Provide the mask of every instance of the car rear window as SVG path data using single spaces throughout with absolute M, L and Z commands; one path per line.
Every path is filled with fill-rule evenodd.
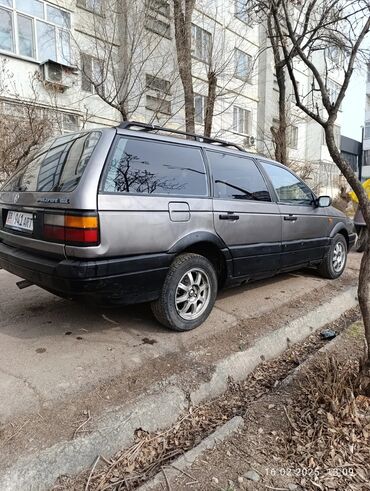
M 126 193 L 160 195 L 174 195 L 203 196 L 207 195 L 207 178 L 203 160 L 200 149 L 195 147 L 137 139 L 131 139 L 124 137 L 119 137 L 116 141 L 111 155 L 108 161 L 102 191 L 109 193 Z
M 100 138 L 101 133 L 96 131 L 77 134 L 67 135 L 56 139 L 50 144 L 44 146 L 40 153 L 31 161 L 16 173 L 5 185 L 2 190 L 4 191 L 35 192 L 69 192 L 74 190 L 79 182 L 94 150 Z

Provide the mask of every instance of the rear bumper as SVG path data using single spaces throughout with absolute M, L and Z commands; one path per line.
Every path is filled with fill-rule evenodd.
M 85 261 L 68 259 L 50 259 L 0 243 L 0 267 L 47 290 L 62 296 L 73 297 L 90 298 L 114 303 L 127 304 L 145 302 L 158 298 L 169 267 L 174 257 L 173 255 L 164 253 L 129 257 L 116 259 L 92 260 Z

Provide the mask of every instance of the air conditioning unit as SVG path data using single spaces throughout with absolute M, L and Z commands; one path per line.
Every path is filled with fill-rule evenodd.
M 251 136 L 249 135 L 244 138 L 243 145 L 248 148 L 250 148 L 254 146 L 256 142 L 256 140 L 254 136 Z
M 42 78 L 45 86 L 53 89 L 60 92 L 64 92 L 68 88 L 71 86 L 71 81 L 66 75 L 67 71 L 71 71 L 71 67 L 64 66 L 64 65 L 51 60 L 48 60 L 41 65 L 42 74 Z

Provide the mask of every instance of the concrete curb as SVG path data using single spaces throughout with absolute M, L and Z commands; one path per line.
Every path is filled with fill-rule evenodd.
M 211 449 L 221 442 L 222 442 L 236 431 L 244 426 L 244 421 L 242 417 L 236 416 L 220 427 L 216 429 L 214 433 L 213 433 L 206 438 L 198 445 L 173 462 L 173 466 L 170 465 L 165 467 L 166 476 L 169 481 L 173 480 L 185 470 L 192 465 L 195 460 L 203 453 L 207 450 Z M 159 472 L 153 479 L 138 488 L 138 491 L 149 491 L 153 489 L 157 486 L 165 483 L 165 479 L 162 472 Z
M 302 341 L 316 330 L 320 329 L 326 324 L 334 321 L 346 311 L 357 305 L 357 288 L 353 287 L 343 293 L 333 298 L 330 302 L 322 304 L 315 310 L 302 317 L 297 319 L 264 337 L 259 339 L 253 346 L 245 351 L 232 355 L 218 363 L 211 381 L 201 384 L 199 388 L 190 394 L 191 402 L 195 405 L 199 404 L 207 399 L 216 397 L 221 394 L 226 390 L 229 377 L 233 378 L 236 381 L 240 381 L 246 378 L 248 374 L 252 372 L 262 360 L 269 360 L 280 355 L 291 345 Z
M 53 446 L 42 450 L 29 457 L 20 457 L 0 478 L 0 488 L 9 491 L 18 491 L 19 489 L 41 491 L 49 489 L 54 483 L 58 476 L 68 474 L 72 475 L 90 467 L 98 454 L 102 454 L 108 457 L 132 444 L 135 429 L 141 428 L 149 432 L 166 428 L 174 424 L 188 406 L 189 401 L 186 391 L 174 386 L 172 381 L 172 386 L 157 393 L 143 396 L 129 407 L 120 407 L 105 413 L 95 423 L 95 429 L 91 434 L 69 441 L 60 442 Z M 258 340 L 255 345 L 245 351 L 234 354 L 217 363 L 210 382 L 202 383 L 199 388 L 190 394 L 190 400 L 195 405 L 218 396 L 226 390 L 229 376 L 238 382 L 248 376 L 261 361 L 271 359 L 280 355 L 289 345 L 302 341 L 314 331 L 335 320 L 348 310 L 357 305 L 356 288 L 351 287 L 328 302 L 321 305 L 315 310 Z

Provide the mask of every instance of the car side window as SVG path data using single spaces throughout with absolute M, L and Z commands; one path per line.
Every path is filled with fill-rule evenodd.
M 235 156 L 227 153 L 207 151 L 207 154 L 213 176 L 214 190 L 214 197 L 222 199 L 233 199 L 263 201 L 272 201 L 264 179 L 254 161 L 251 158 Z
M 140 139 L 132 139 L 120 136 L 116 141 L 107 165 L 108 166 L 102 190 L 111 193 L 128 193 L 152 195 L 171 195 L 204 196 L 208 195 L 207 184 L 207 177 L 202 155 L 200 149 L 184 145 L 178 145 Z
M 279 202 L 291 204 L 298 204 L 306 205 L 312 203 L 313 197 L 312 191 L 303 182 L 290 172 L 282 167 L 264 162 L 261 162 L 272 183 L 278 197 Z

